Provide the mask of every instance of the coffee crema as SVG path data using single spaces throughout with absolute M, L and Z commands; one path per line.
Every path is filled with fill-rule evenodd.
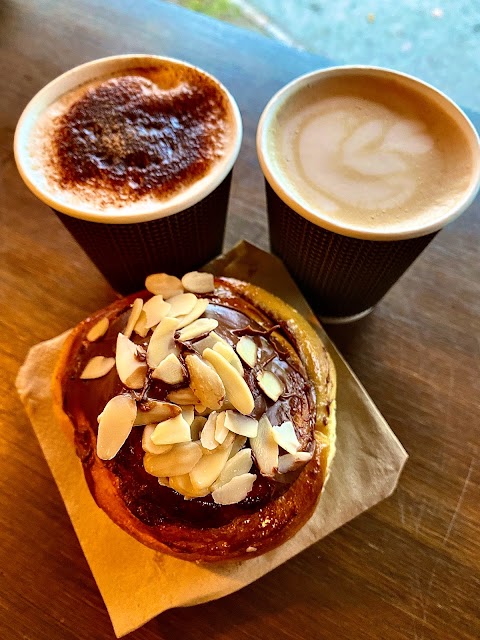
M 318 213 L 320 218 L 354 230 L 389 232 L 403 232 L 432 223 L 453 208 L 470 186 L 474 157 L 473 150 L 464 131 L 449 113 L 426 95 L 398 79 L 357 74 L 316 79 L 285 101 L 279 109 L 269 134 L 268 151 L 277 179 L 284 183 L 284 188 L 303 206 Z
M 232 145 L 234 124 L 227 98 L 213 79 L 191 67 L 165 62 L 154 66 L 124 69 L 116 74 L 95 79 L 65 94 L 48 107 L 40 117 L 29 140 L 29 154 L 37 181 L 55 197 L 68 206 L 84 206 L 106 210 L 122 208 L 136 209 L 156 201 L 163 201 L 182 193 L 207 175 Z

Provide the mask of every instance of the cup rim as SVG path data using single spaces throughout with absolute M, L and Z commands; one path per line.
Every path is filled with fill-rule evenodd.
M 295 78 L 273 95 L 263 110 L 258 124 L 256 139 L 257 154 L 264 177 L 276 194 L 294 211 L 312 223 L 328 230 L 345 236 L 362 239 L 385 241 L 398 240 L 418 237 L 437 232 L 462 214 L 474 200 L 480 188 L 480 140 L 479 135 L 469 118 L 459 106 L 444 93 L 432 85 L 412 75 L 384 67 L 368 65 L 341 65 L 314 70 Z M 267 135 L 269 126 L 275 116 L 289 97 L 298 89 L 302 88 L 310 82 L 319 78 L 335 75 L 345 75 L 354 72 L 366 72 L 370 74 L 383 74 L 402 78 L 421 86 L 435 96 L 459 116 L 464 125 L 464 131 L 472 136 L 472 150 L 477 149 L 477 163 L 472 174 L 472 178 L 465 192 L 454 208 L 441 217 L 427 224 L 420 224 L 410 230 L 386 231 L 349 226 L 322 215 L 322 212 L 298 202 L 295 197 L 281 182 L 281 175 L 275 171 L 274 163 L 269 160 L 267 151 L 268 145 Z
M 28 188 L 42 201 L 55 210 L 70 216 L 84 220 L 111 224 L 144 222 L 162 218 L 182 211 L 196 204 L 210 194 L 221 184 L 231 171 L 238 156 L 242 141 L 243 129 L 240 111 L 236 101 L 228 90 L 216 77 L 195 65 L 176 58 L 151 54 L 132 53 L 112 56 L 95 59 L 74 67 L 54 78 L 33 96 L 22 112 L 16 126 L 13 145 L 15 162 L 21 177 Z M 234 141 L 227 153 L 214 167 L 212 171 L 172 199 L 150 203 L 129 212 L 128 205 L 121 209 L 107 211 L 95 210 L 87 206 L 73 205 L 64 202 L 35 181 L 32 168 L 26 160 L 29 136 L 35 123 L 37 115 L 42 112 L 57 99 L 74 88 L 114 71 L 116 65 L 120 65 L 119 70 L 137 67 L 149 63 L 168 62 L 193 69 L 212 80 L 228 100 L 232 116 Z

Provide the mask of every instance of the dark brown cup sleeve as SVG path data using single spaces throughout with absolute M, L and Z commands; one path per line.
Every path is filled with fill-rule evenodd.
M 223 243 L 231 179 L 231 171 L 220 185 L 211 193 L 202 200 L 181 212 L 147 222 L 120 224 L 107 224 L 83 220 L 55 211 L 61 221 L 115 290 L 125 295 L 143 289 L 146 276 L 152 273 L 163 272 L 180 276 L 203 265 L 221 252 Z
M 317 314 L 322 317 L 344 318 L 360 314 L 377 304 L 380 300 L 435 236 L 437 232 L 416 238 L 390 241 L 373 241 L 348 237 L 326 230 L 302 217 L 283 202 L 266 181 L 267 203 L 271 252 L 280 257 Z

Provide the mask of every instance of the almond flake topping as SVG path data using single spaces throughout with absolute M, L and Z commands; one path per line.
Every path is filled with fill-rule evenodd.
M 267 370 L 262 370 L 257 375 L 257 380 L 260 387 L 265 394 L 272 400 L 276 402 L 280 396 L 284 391 L 284 387 L 282 383 L 278 377 L 271 372 Z
M 182 284 L 187 291 L 199 294 L 213 292 L 214 290 L 214 278 L 212 274 L 204 272 L 198 272 L 194 271 L 184 275 L 182 279 Z
M 145 362 L 141 362 L 137 357 L 140 347 L 127 338 L 120 332 L 117 337 L 115 361 L 118 375 L 124 385 L 132 389 L 139 389 L 143 387 L 147 371 L 147 366 Z
M 278 466 L 278 473 L 286 473 L 299 467 L 305 464 L 312 459 L 314 453 L 304 452 L 298 452 L 294 454 L 286 454 L 279 457 Z
M 186 315 L 190 313 L 193 309 L 197 301 L 197 297 L 192 293 L 184 293 L 171 297 L 166 301 L 172 306 L 167 314 L 171 317 L 176 317 Z
M 181 341 L 185 341 L 194 339 L 202 335 L 207 334 L 217 328 L 218 324 L 217 320 L 209 318 L 200 318 L 188 325 L 179 332 L 179 338 Z
M 227 437 L 230 432 L 225 425 L 226 412 L 223 411 L 217 415 L 215 426 L 215 439 L 218 444 L 222 445 L 225 441 Z
M 147 276 L 145 283 L 145 288 L 151 293 L 155 295 L 162 295 L 166 299 L 174 296 L 183 293 L 183 286 L 179 278 L 163 273 L 158 273 Z
M 202 456 L 202 450 L 199 442 L 184 442 L 186 443 L 175 444 L 170 451 L 160 455 L 146 453 L 144 457 L 144 466 L 147 473 L 161 478 L 183 475 L 189 473 L 198 462 Z
M 252 489 L 257 476 L 254 474 L 247 473 L 233 478 L 227 483 L 212 492 L 212 497 L 215 503 L 224 505 L 235 504 L 245 499 Z
M 137 298 L 133 303 L 127 324 L 125 329 L 123 332 L 126 337 L 130 338 L 133 331 L 140 317 L 142 311 L 143 305 L 143 301 L 141 298 Z
M 190 475 L 188 473 L 183 475 L 175 476 L 169 479 L 169 486 L 176 491 L 182 495 L 183 495 L 185 499 L 192 499 L 198 497 L 203 497 L 209 494 L 208 488 L 199 490 L 194 488 L 190 479 Z
M 297 437 L 293 423 L 290 421 L 284 421 L 281 426 L 273 426 L 273 436 L 278 445 L 291 454 L 297 453 L 301 445 Z
M 190 384 L 195 396 L 197 396 L 200 403 L 212 409 L 218 409 L 221 405 L 225 396 L 225 389 L 220 376 L 216 372 L 213 368 L 212 368 L 198 356 L 194 354 L 190 354 L 186 356 L 185 361 L 190 377 Z
M 173 353 L 168 354 L 154 370 L 152 374 L 152 378 L 158 379 L 168 384 L 172 385 L 181 383 L 184 379 L 185 373 L 181 363 L 177 356 Z
M 148 400 L 148 410 L 142 411 L 140 407 L 137 408 L 137 415 L 135 421 L 134 426 L 138 426 L 147 425 L 155 423 L 155 424 L 177 416 L 181 413 L 180 407 L 175 404 L 167 402 L 154 400 Z
M 97 450 L 98 457 L 103 460 L 111 460 L 118 452 L 129 436 L 135 420 L 137 409 L 135 400 L 131 396 L 125 395 L 119 395 L 112 398 L 106 405 L 103 411 L 98 417 Z
M 208 417 L 206 422 L 201 432 L 200 437 L 201 444 L 203 448 L 211 451 L 217 448 L 219 444 L 215 439 L 215 429 L 216 427 L 217 413 L 213 410 Z
M 239 412 L 246 415 L 252 412 L 254 408 L 254 400 L 250 390 L 244 379 L 228 361 L 224 357 L 214 350 L 208 348 L 204 351 L 203 356 L 207 361 L 211 363 L 222 380 L 228 399 Z
M 159 365 L 161 361 L 171 353 L 176 353 L 176 348 L 174 340 L 174 336 L 178 321 L 177 319 L 166 317 L 158 324 L 153 333 L 150 340 L 147 351 L 147 362 L 149 366 L 154 369 Z
M 108 329 L 109 325 L 109 321 L 107 317 L 103 317 L 89 330 L 86 337 L 89 342 L 94 342 L 104 336 Z
M 81 379 L 97 379 L 108 374 L 115 365 L 115 358 L 100 356 L 94 356 L 87 363 L 80 376 Z
M 163 299 L 163 295 L 155 295 L 143 304 L 143 311 L 146 317 L 146 322 L 145 326 L 149 329 L 158 324 L 164 317 L 168 315 L 171 305 Z
M 139 315 L 134 327 L 134 331 L 141 337 L 146 337 L 150 329 L 147 326 L 147 317 L 145 313 L 142 308 Z
M 182 329 L 196 320 L 204 313 L 209 303 L 208 299 L 201 298 L 197 300 L 191 312 L 185 315 L 178 318 L 178 324 L 177 329 Z
M 226 428 L 236 434 L 245 436 L 249 438 L 254 438 L 257 436 L 258 426 L 258 421 L 252 417 L 243 415 L 231 410 L 226 411 L 225 424 L 224 422 Z
M 273 428 L 266 414 L 259 419 L 257 436 L 249 441 L 259 469 L 262 475 L 269 477 L 273 477 L 278 467 L 279 453 L 278 445 L 274 437 Z
M 228 343 L 218 342 L 213 346 L 213 350 L 217 352 L 225 358 L 236 370 L 243 378 L 244 372 L 243 367 L 241 362 L 234 350 Z
M 211 348 L 213 349 L 218 342 L 222 343 L 227 344 L 225 340 L 218 335 L 215 331 L 211 331 L 206 337 L 194 342 L 193 345 L 198 352 L 203 355 L 203 351 L 207 348 Z
M 187 423 L 190 427 L 193 422 L 195 416 L 194 413 L 194 406 L 192 405 L 187 405 L 182 407 L 182 414 L 183 418 Z
M 245 448 L 236 453 L 236 454 L 227 461 L 219 476 L 212 487 L 214 490 L 227 483 L 233 478 L 237 476 L 242 475 L 249 472 L 253 464 L 252 457 L 252 452 L 250 448 Z
M 158 424 L 155 429 L 151 437 L 152 443 L 159 445 L 181 443 L 191 441 L 190 425 L 184 418 L 182 413 L 174 418 L 171 418 Z M 165 476 L 169 474 L 161 474 Z
M 200 440 L 200 435 L 206 423 L 207 418 L 202 416 L 195 416 L 190 426 L 191 436 L 192 440 Z
M 218 449 L 207 455 L 203 455 L 202 457 L 190 472 L 190 479 L 194 488 L 198 490 L 209 488 L 219 476 L 227 461 L 230 453 L 230 448 L 225 449 Z
M 236 350 L 238 354 L 246 364 L 252 368 L 256 366 L 257 360 L 257 346 L 254 340 L 250 337 L 246 336 L 242 336 L 238 342 L 236 346 Z
M 171 391 L 167 396 L 167 400 L 171 402 L 182 406 L 191 404 L 195 405 L 199 403 L 199 400 L 189 387 Z
M 155 425 L 149 424 L 145 426 L 142 437 L 142 447 L 144 452 L 159 455 L 167 452 L 171 450 L 174 445 L 156 445 L 152 442 L 151 437 L 155 429 Z

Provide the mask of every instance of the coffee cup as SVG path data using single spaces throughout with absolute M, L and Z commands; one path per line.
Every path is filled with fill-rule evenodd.
M 461 214 L 473 200 L 480 186 L 480 147 L 478 134 L 465 114 L 444 94 L 418 79 L 392 70 L 365 66 L 326 68 L 297 78 L 279 91 L 264 108 L 257 131 L 257 152 L 265 179 L 271 250 L 282 259 L 319 316 L 326 322 L 347 322 L 368 314 L 441 229 Z
M 14 150 L 17 167 L 28 188 L 52 209 L 114 288 L 124 294 L 142 288 L 146 274 L 163 271 L 179 275 L 199 267 L 221 252 L 223 241 L 232 170 L 239 151 L 242 137 L 242 125 L 238 106 L 226 88 L 210 74 L 183 61 L 152 55 L 121 55 L 92 61 L 68 71 L 51 82 L 35 95 L 21 115 L 15 133 Z

